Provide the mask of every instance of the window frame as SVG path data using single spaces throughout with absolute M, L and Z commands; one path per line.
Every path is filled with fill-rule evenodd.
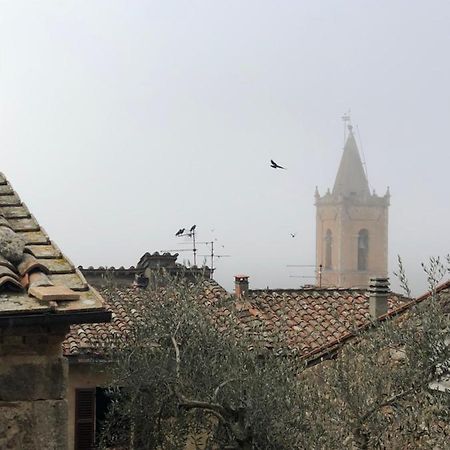
M 368 229 L 364 228 L 359 231 L 358 235 L 357 244 L 357 271 L 368 271 L 369 247 L 369 234 Z
M 328 228 L 325 235 L 325 260 L 324 269 L 327 270 L 332 270 L 333 265 L 332 264 L 332 253 L 333 235 L 332 231 Z

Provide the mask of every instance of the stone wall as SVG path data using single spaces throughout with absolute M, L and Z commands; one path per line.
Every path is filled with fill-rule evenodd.
M 67 450 L 67 403 L 66 396 L 68 369 L 66 360 L 62 355 L 61 344 L 68 330 L 66 326 L 60 327 L 35 326 L 9 328 L 0 330 L 0 448 L 16 450 Z
M 68 432 L 69 450 L 75 449 L 75 406 L 76 389 L 96 388 L 100 387 L 104 388 L 111 387 L 111 365 L 104 362 L 86 359 L 77 359 L 75 358 L 69 361 L 69 374 L 68 393 L 67 397 L 68 401 Z M 201 435 L 191 436 L 186 444 L 185 450 L 204 450 L 208 435 L 202 434 Z

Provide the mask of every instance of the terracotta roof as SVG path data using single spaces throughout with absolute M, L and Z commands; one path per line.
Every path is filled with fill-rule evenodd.
M 20 316 L 40 313 L 65 314 L 94 311 L 100 312 L 104 311 L 102 300 L 98 293 L 89 286 L 81 273 L 50 239 L 45 231 L 39 224 L 2 174 L 0 174 L 0 319 L 16 315 Z
M 446 298 L 444 299 L 448 302 L 450 299 L 450 280 L 447 281 L 437 286 L 435 292 L 437 294 L 443 294 Z M 432 294 L 432 292 L 426 292 L 426 293 L 422 295 L 417 298 L 417 302 L 420 302 L 429 298 Z
M 312 288 L 293 290 L 250 290 L 245 299 L 237 299 L 212 280 L 204 280 L 197 300 L 205 309 L 205 314 L 209 316 L 220 331 L 225 330 L 231 320 L 244 332 L 252 338 L 264 343 L 266 347 L 297 354 L 303 358 L 310 358 L 334 348 L 340 343 L 354 334 L 355 329 L 370 326 L 368 293 L 362 290 L 350 289 L 318 289 Z M 108 345 L 109 337 L 120 336 L 132 325 L 133 319 L 128 312 L 135 306 L 134 313 L 143 305 L 151 305 L 151 294 L 149 290 L 132 288 L 116 288 L 101 291 L 109 309 L 112 313 L 112 321 L 108 324 L 78 325 L 72 327 L 71 332 L 64 344 L 64 351 L 67 356 L 79 356 L 83 355 L 102 356 L 104 345 Z M 389 299 L 388 317 L 406 308 L 415 302 L 393 293 Z
M 138 310 L 142 308 L 151 305 L 151 291 L 133 286 L 131 287 L 120 287 L 104 288 L 99 291 L 105 301 L 106 308 L 111 314 L 111 322 L 107 323 L 85 324 L 72 326 L 69 334 L 63 344 L 63 353 L 67 356 L 78 356 L 85 355 L 102 357 L 106 345 L 107 347 L 113 338 L 125 336 L 127 332 L 133 325 L 133 321 L 139 317 Z M 213 295 L 214 302 L 228 295 L 219 285 L 211 280 L 203 281 L 204 288 L 199 299 L 206 307 L 210 301 Z
M 282 348 L 294 352 L 302 357 L 307 358 L 333 348 L 341 342 L 354 334 L 356 330 L 371 325 L 369 310 L 369 296 L 367 291 L 356 289 L 324 288 L 307 288 L 296 290 L 251 290 L 243 303 L 238 304 L 240 320 L 244 324 L 248 331 L 263 338 L 269 346 L 275 347 L 281 343 Z M 402 307 L 409 300 L 396 294 L 391 294 L 388 300 L 388 316 L 394 314 L 396 310 Z

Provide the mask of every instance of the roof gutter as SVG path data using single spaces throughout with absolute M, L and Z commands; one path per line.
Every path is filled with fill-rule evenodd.
M 88 323 L 96 323 L 111 322 L 111 311 L 99 310 L 97 311 L 86 311 L 58 314 L 46 312 L 47 313 L 20 314 L 0 315 L 0 328 L 7 328 L 21 326 L 46 325 L 66 325 Z

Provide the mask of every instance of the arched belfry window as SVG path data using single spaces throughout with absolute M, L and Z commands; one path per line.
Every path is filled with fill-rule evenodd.
M 330 270 L 332 269 L 332 234 L 331 230 L 328 229 L 325 236 L 325 269 Z
M 357 266 L 359 271 L 363 271 L 368 270 L 368 262 L 369 240 L 369 235 L 367 229 L 363 229 L 359 231 L 358 238 L 358 249 L 357 247 L 358 255 L 358 259 Z

